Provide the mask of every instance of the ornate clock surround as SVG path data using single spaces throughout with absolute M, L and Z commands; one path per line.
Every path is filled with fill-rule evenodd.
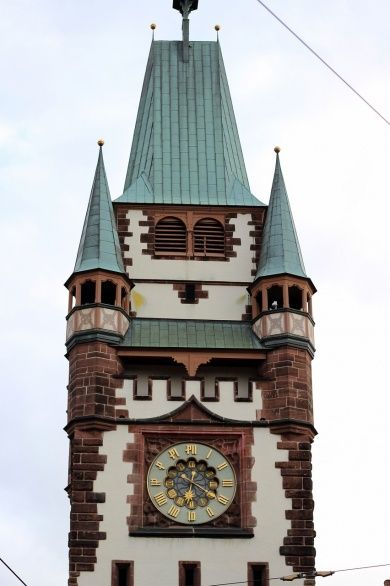
M 132 490 L 127 499 L 130 506 L 128 521 L 129 534 L 133 536 L 170 536 L 174 535 L 187 536 L 223 537 L 234 535 L 238 537 L 253 537 L 253 528 L 257 523 L 252 514 L 252 503 L 256 498 L 256 483 L 251 480 L 251 473 L 254 463 L 252 454 L 253 428 L 233 425 L 212 425 L 212 420 L 204 425 L 182 425 L 180 430 L 170 424 L 129 425 L 129 432 L 134 434 L 134 443 L 128 443 L 123 455 L 124 461 L 133 463 L 132 473 L 128 475 L 128 482 L 133 485 Z M 184 526 L 165 516 L 156 508 L 149 496 L 146 482 L 148 470 L 155 457 L 169 447 L 180 442 L 198 442 L 216 448 L 232 464 L 237 480 L 237 489 L 232 503 L 227 510 L 216 519 L 201 525 L 193 526 Z

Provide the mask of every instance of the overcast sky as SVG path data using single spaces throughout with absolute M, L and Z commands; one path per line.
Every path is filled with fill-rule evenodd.
M 68 501 L 63 489 L 67 483 L 66 395 L 67 373 L 64 342 L 67 295 L 62 285 L 72 272 L 97 158 L 97 138 L 105 137 L 104 159 L 113 198 L 122 192 L 139 97 L 151 38 L 150 22 L 157 22 L 156 39 L 176 39 L 182 34 L 179 14 L 171 9 L 172 0 L 92 0 L 0 0 L 0 84 L 1 304 L 1 358 L 2 386 L 0 516 L 0 554 L 30 586 L 66 585 L 67 574 Z M 314 480 L 317 568 L 321 570 L 390 563 L 389 532 L 389 405 L 388 345 L 390 320 L 389 167 L 390 127 L 359 100 L 254 0 L 199 0 L 199 9 L 191 18 L 191 38 L 198 40 L 215 39 L 214 24 L 221 24 L 220 38 L 252 191 L 268 203 L 274 164 L 274 145 L 281 145 L 281 162 L 307 270 L 318 290 L 314 300 L 317 350 L 313 372 L 316 427 L 319 433 L 314 444 Z M 390 0 L 266 0 L 267 4 L 390 120 Z M 390 578 L 389 568 L 342 573 L 317 581 L 328 586 L 375 586 Z M 17 586 L 17 580 L 1 565 L 0 586 Z M 246 578 L 236 573 L 231 581 Z

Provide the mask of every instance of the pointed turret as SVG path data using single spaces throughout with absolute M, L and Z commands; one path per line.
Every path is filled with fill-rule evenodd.
M 67 334 L 66 338 L 68 348 L 78 339 L 92 336 L 101 339 L 110 339 L 120 341 L 128 329 L 130 308 L 129 297 L 132 284 L 124 268 L 103 157 L 102 148 L 104 141 L 99 140 L 99 155 L 73 274 L 65 284 L 69 291 Z
M 254 281 L 249 290 L 252 297 L 252 305 L 253 329 L 260 339 L 268 346 L 278 346 L 287 343 L 291 345 L 308 347 L 314 353 L 314 323 L 312 317 L 311 299 L 316 290 L 311 280 L 307 277 L 281 168 L 279 154 L 281 148 L 275 147 L 276 163 L 268 210 L 264 228 L 260 260 Z
M 256 279 L 273 275 L 289 274 L 301 277 L 306 277 L 302 255 L 298 239 L 281 168 L 279 155 L 280 149 L 276 146 L 276 164 L 267 215 L 263 235 L 263 240 L 260 259 L 256 275 Z
M 104 164 L 102 148 L 104 142 L 99 140 L 99 154 L 93 183 L 75 265 L 74 274 L 95 269 L 101 269 L 117 273 L 125 273 L 115 221 L 110 193 Z

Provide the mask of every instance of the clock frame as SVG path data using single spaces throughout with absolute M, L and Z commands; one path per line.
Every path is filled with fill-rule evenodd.
M 217 448 L 204 443 L 187 441 L 169 445 L 156 456 L 149 467 L 146 482 L 150 499 L 156 509 L 167 518 L 177 523 L 185 525 L 200 525 L 212 522 L 228 510 L 233 502 L 237 487 L 237 481 L 234 469 L 228 458 L 223 455 Z

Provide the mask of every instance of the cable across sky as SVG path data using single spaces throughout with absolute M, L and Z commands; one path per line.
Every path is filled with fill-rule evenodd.
M 387 124 L 390 125 L 390 121 L 384 116 L 367 100 L 348 82 L 331 66 L 313 49 L 278 16 L 261 0 L 256 1 L 261 5 L 286 29 L 303 45 L 324 65 L 341 81 L 359 98 L 373 111 Z

